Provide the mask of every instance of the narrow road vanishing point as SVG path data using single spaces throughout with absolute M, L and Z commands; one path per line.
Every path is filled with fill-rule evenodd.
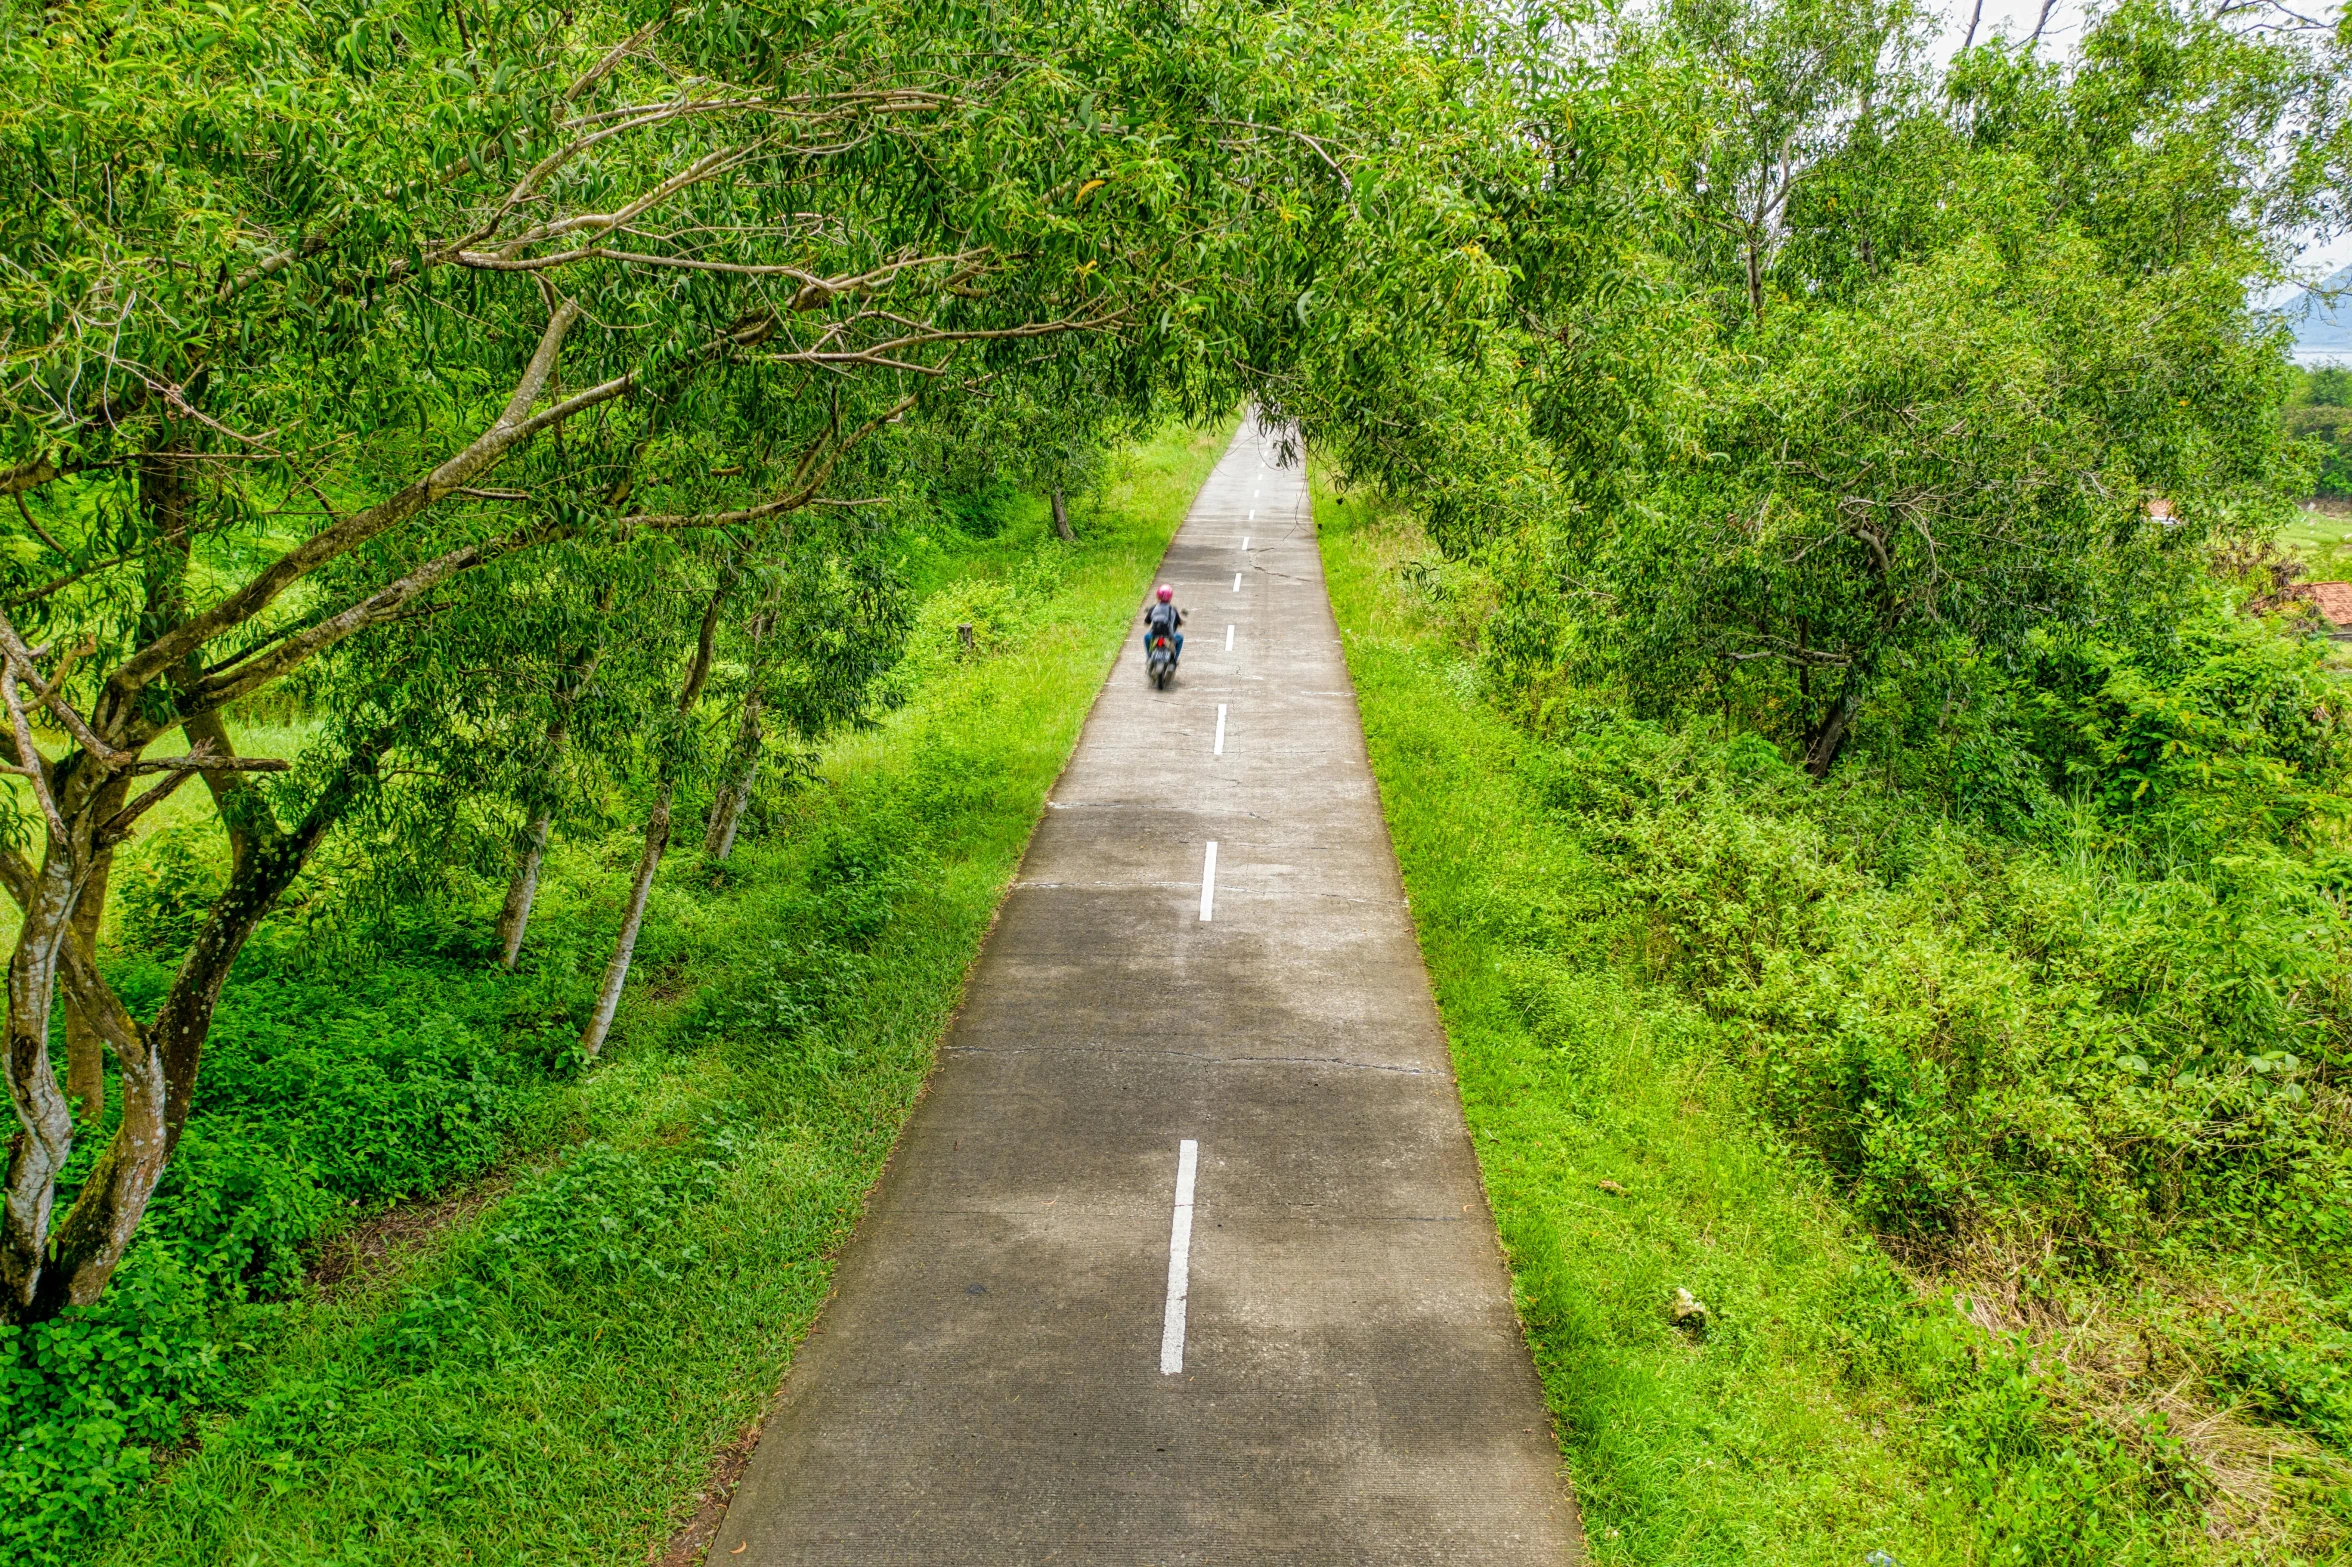
M 1196 500 L 1161 569 L 1190 615 L 1181 670 L 1164 692 L 1146 683 L 1137 626 L 1094 709 L 985 948 L 934 1075 L 838 1274 L 837 1293 L 800 1355 L 707 1559 L 714 1564 L 1335 1564 L 1564 1564 L 1582 1560 L 1580 1533 L 1469 1146 L 1445 1046 L 1381 814 L 1322 573 L 1303 472 L 1274 466 L 1274 440 L 1248 419 Z

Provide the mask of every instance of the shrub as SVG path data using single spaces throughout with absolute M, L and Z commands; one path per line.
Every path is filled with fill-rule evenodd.
M 1021 500 L 1019 492 L 1008 482 L 1000 478 L 968 491 L 943 493 L 936 498 L 940 512 L 959 532 L 974 540 L 995 539 L 1011 519 Z
M 311 1170 L 319 1186 L 336 1197 L 367 1205 L 436 1188 L 486 1167 L 526 1110 L 529 1063 L 499 1045 L 497 1003 L 478 979 L 463 985 L 452 975 L 386 963 L 361 984 L 333 984 L 326 976 L 256 977 L 225 998 L 209 1045 L 199 1109 L 203 1123 L 238 1126 L 243 1137 Z
M 2252 832 L 2274 839 L 2320 811 L 2339 809 L 2341 802 L 2321 794 L 2339 774 L 2343 727 L 2334 714 L 2337 703 L 2317 645 L 2277 635 L 2258 621 L 2217 615 L 2189 626 L 2168 646 L 2136 653 L 2097 643 L 2037 643 L 2016 690 L 2025 746 L 2046 766 L 2055 789 L 2090 801 L 2111 816 L 2159 816 L 2165 829 L 2207 854 Z
M 2236 1316 L 2216 1324 L 2211 1346 L 2222 1383 L 2244 1394 L 2257 1412 L 2281 1423 L 2299 1427 L 2341 1451 L 2352 1452 L 2352 1335 L 2333 1325 L 2299 1324 L 2300 1333 L 2283 1324 Z
M 2314 1092 L 2352 1063 L 2352 934 L 2328 866 L 2255 841 L 2248 853 L 2142 871 L 2116 832 L 2072 845 L 2067 857 L 1911 811 L 1867 788 L 1810 790 L 1755 741 L 1597 719 L 1528 760 L 1539 794 L 1608 866 L 1607 925 L 1628 957 L 1687 988 L 1729 1025 L 1774 1120 L 1823 1161 L 1865 1220 L 1886 1234 L 1948 1240 L 1980 1225 L 2021 1221 L 2087 1256 L 2144 1245 L 2166 1229 L 2253 1232 L 2261 1244 L 2333 1268 L 2352 1232 L 2342 1197 L 2349 1162 Z
M 1990 1567 L 2101 1567 L 2167 1560 L 2158 1522 L 2184 1481 L 2174 1466 L 2179 1444 L 2168 1441 L 2158 1416 L 2142 1429 L 2136 1451 L 2108 1427 L 2072 1421 L 2054 1399 L 2056 1372 L 2038 1363 L 2024 1346 L 2008 1341 L 1981 1350 L 1977 1367 L 1938 1388 L 1947 1464 L 1967 1501 Z
M 2313 493 L 2333 498 L 2352 495 L 2352 407 L 2318 405 L 2286 408 L 2283 412 L 2288 431 L 2317 447 L 2318 461 Z
M 305 1248 L 342 1204 L 319 1184 L 315 1171 L 235 1123 L 217 1125 L 207 1120 L 190 1125 L 157 1191 L 143 1243 L 174 1255 L 206 1293 L 222 1298 L 283 1295 L 301 1283 Z
M 165 1249 L 143 1244 L 132 1251 L 102 1303 L 29 1328 L 0 1325 L 0 1558 L 37 1567 L 79 1561 L 75 1542 L 104 1523 L 124 1495 L 146 1478 L 152 1467 L 152 1449 L 176 1439 L 187 1407 L 218 1388 L 220 1369 L 200 1286 Z

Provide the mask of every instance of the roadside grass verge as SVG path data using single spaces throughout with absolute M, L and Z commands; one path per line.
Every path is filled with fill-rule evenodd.
M 1771 1097 L 1835 1045 L 1867 1064 L 1944 1038 L 1912 1018 L 1976 1004 L 2003 1019 L 2051 1005 L 1991 919 L 2068 917 L 2096 936 L 2140 917 L 2112 866 L 2074 870 L 2022 852 L 1996 876 L 1944 849 L 1946 829 L 1922 816 L 1916 884 L 1879 881 L 1806 813 L 1900 809 L 1809 794 L 1765 746 L 1706 734 L 1643 740 L 1599 715 L 1594 739 L 1548 740 L 1507 719 L 1485 696 L 1477 640 L 1491 609 L 1476 573 L 1439 561 L 1409 517 L 1317 490 L 1318 532 L 1373 762 L 1527 1331 L 1598 1562 L 1932 1565 L 2340 1561 L 2351 1509 L 2332 1372 L 2341 1306 L 2325 1273 L 2290 1250 L 2224 1255 L 2184 1223 L 2164 1265 L 2123 1251 L 2111 1274 L 2054 1261 L 2038 1244 L 1986 1231 L 1962 1249 L 1889 1250 L 1862 1212 L 1923 1188 L 1940 1152 L 1882 1089 L 1860 1179 L 1840 1174 Z M 2008 1090 L 2022 1128 L 2072 1105 L 2050 1068 Z M 1802 1012 L 1767 1013 L 1746 964 L 1777 984 L 1790 971 L 1822 974 Z M 2063 1056 L 1985 1052 L 1985 1077 Z M 1704 1306 L 1703 1319 L 1674 1322 L 1677 1290 Z M 2257 1371 L 2240 1342 L 2277 1346 Z M 1975 877 L 1991 915 L 1962 902 Z
M 1918 1442 L 1918 1411 L 1854 1375 L 1840 1323 L 1850 1305 L 1905 1297 L 1889 1269 L 1746 1115 L 1736 1083 L 1712 1060 L 1703 1017 L 1679 999 L 1575 956 L 1574 910 L 1594 900 L 1600 868 L 1545 817 L 1519 770 L 1529 739 L 1479 700 L 1469 657 L 1395 585 L 1394 560 L 1360 506 L 1341 508 L 1320 488 L 1315 499 L 1325 565 L 1387 817 L 1451 1047 L 1469 1124 L 1594 1554 L 1602 1562 L 1853 1564 L 1883 1548 L 1907 1567 L 1966 1560 L 1946 1505 L 1904 1451 Z M 1678 1287 L 1707 1308 L 1704 1331 L 1677 1329 L 1669 1315 Z
M 1077 547 L 1049 539 L 1039 503 L 985 541 L 953 541 L 911 565 L 926 596 L 899 710 L 878 729 L 830 746 L 817 782 L 785 800 L 723 870 L 681 853 L 665 867 L 613 1045 L 601 1065 L 566 1081 L 560 1047 L 591 992 L 627 874 L 619 842 L 564 845 L 514 993 L 531 999 L 499 1016 L 498 1047 L 556 1068 L 525 1080 L 496 1152 L 504 1190 L 360 1276 L 223 1313 L 206 1408 L 158 1478 L 123 1504 L 105 1543 L 57 1559 L 128 1563 L 637 1562 L 694 1508 L 714 1452 L 758 1418 L 830 1287 L 832 1263 L 916 1098 L 979 942 L 1149 575 L 1229 431 L 1173 431 L 1131 455 L 1097 507 L 1076 507 Z M 486 958 L 452 934 L 450 968 L 473 973 Z M 957 624 L 977 624 L 975 650 L 957 645 Z M 460 1174 L 406 1191 L 429 1198 Z

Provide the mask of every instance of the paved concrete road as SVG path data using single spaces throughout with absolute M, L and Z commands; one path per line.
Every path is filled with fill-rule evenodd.
M 749 1564 L 1561 1564 L 1582 1558 L 1580 1536 L 1465 1134 L 1443 1041 L 1375 794 L 1298 468 L 1275 468 L 1271 443 L 1247 421 L 1196 501 L 1162 568 L 1190 615 L 1182 670 L 1164 692 L 1146 683 L 1137 628 L 1097 704 L 986 947 L 937 1071 L 839 1273 L 838 1292 L 794 1368 L 708 1560 Z

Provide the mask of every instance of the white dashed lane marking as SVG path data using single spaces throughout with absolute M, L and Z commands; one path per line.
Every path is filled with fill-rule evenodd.
M 1164 1375 L 1179 1375 L 1183 1369 L 1187 1308 L 1190 1236 L 1198 1160 L 1198 1141 L 1181 1139 L 1172 1219 L 1160 1369 Z

